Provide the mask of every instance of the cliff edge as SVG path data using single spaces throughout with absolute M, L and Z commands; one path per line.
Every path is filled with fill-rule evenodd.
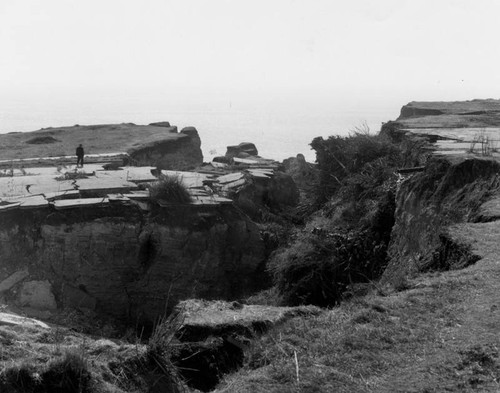
M 138 125 L 131 123 L 62 127 L 54 128 L 50 127 L 31 132 L 0 134 L 0 160 L 5 162 L 22 160 L 26 163 L 32 164 L 37 162 L 39 157 L 52 157 L 54 162 L 73 162 L 76 147 L 81 143 L 84 147 L 86 155 L 89 159 L 96 155 L 113 154 L 123 157 L 121 164 L 132 163 L 138 165 L 147 165 L 156 166 L 162 169 L 170 169 L 183 170 L 192 169 L 202 164 L 203 160 L 200 137 L 195 127 L 185 127 L 179 133 L 176 126 L 171 126 L 167 121 L 148 125 Z
M 401 115 L 397 120 L 384 124 L 381 133 L 394 140 L 403 141 L 426 141 L 427 163 L 417 172 L 401 175 L 401 182 L 396 199 L 396 219 L 391 238 L 390 255 L 391 261 L 385 273 L 385 278 L 390 281 L 417 271 L 441 269 L 466 266 L 466 252 L 453 263 L 444 264 L 442 260 L 446 251 L 449 255 L 451 244 L 447 229 L 452 224 L 481 220 L 484 209 L 483 205 L 497 194 L 499 185 L 500 157 L 497 146 L 500 141 L 500 100 L 487 99 L 458 102 L 412 102 L 402 108 Z
M 497 392 L 500 378 L 500 340 L 498 333 L 500 318 L 498 295 L 500 270 L 498 237 L 500 230 L 500 166 L 496 148 L 500 123 L 495 100 L 476 100 L 462 103 L 411 103 L 403 108 L 401 117 L 384 125 L 379 142 L 398 145 L 402 152 L 420 158 L 406 161 L 394 172 L 395 183 L 384 182 L 382 189 L 394 184 L 393 202 L 382 214 L 393 213 L 386 266 L 381 281 L 371 281 L 371 290 L 346 292 L 339 306 L 324 310 L 319 315 L 294 318 L 254 341 L 246 353 L 247 365 L 240 371 L 225 378 L 215 391 L 219 393 L 264 391 L 276 393 L 285 391 L 392 392 L 436 392 L 449 391 L 472 392 Z M 318 243 L 308 243 L 309 249 L 317 250 L 307 271 L 300 271 L 300 280 L 310 277 L 322 255 L 328 252 L 335 233 L 330 229 L 340 211 L 337 204 L 312 222 L 307 235 Z M 348 166 L 341 160 L 345 148 L 332 151 L 336 159 L 324 160 L 332 166 L 326 174 L 343 174 Z M 360 244 L 348 254 L 353 257 L 374 247 Z M 343 261 L 329 257 L 322 266 L 335 266 Z M 329 147 L 346 142 L 342 137 L 331 137 Z M 317 287 L 330 288 L 334 280 L 322 280 Z M 356 186 L 364 186 L 370 178 L 364 169 L 362 180 Z M 303 258 L 297 260 L 293 266 L 301 266 Z M 316 140 L 321 148 L 326 141 Z M 325 149 L 326 159 L 333 154 Z M 374 148 L 363 150 L 364 156 Z M 340 185 L 342 178 L 333 180 Z

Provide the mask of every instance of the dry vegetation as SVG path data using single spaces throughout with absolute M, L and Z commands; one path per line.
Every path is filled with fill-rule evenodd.
M 179 325 L 175 320 L 165 320 L 158 324 L 149 341 L 140 344 L 138 337 L 131 343 L 126 340 L 108 339 L 85 335 L 65 327 L 54 326 L 50 329 L 30 326 L 0 326 L 0 341 L 1 345 L 0 358 L 0 391 L 8 393 L 121 393 L 141 393 L 146 391 L 172 393 L 182 391 L 184 385 L 170 359 L 173 337 Z
M 192 198 L 186 186 L 182 181 L 182 179 L 176 176 L 169 176 L 163 175 L 155 182 L 150 184 L 148 188 L 150 193 L 150 198 L 155 201 L 163 202 L 173 204 L 185 204 L 191 202 Z
M 360 283 L 365 283 L 379 278 L 388 263 L 387 250 L 394 222 L 395 196 L 398 178 L 395 174 L 397 168 L 419 164 L 419 145 L 412 144 L 410 149 L 407 143 L 395 143 L 383 136 L 370 134 L 368 128 L 360 128 L 352 132 L 348 137 L 333 136 L 326 139 L 316 137 L 310 145 L 316 152 L 320 179 L 316 186 L 316 212 L 308 218 L 306 225 L 293 232 L 288 243 L 273 253 L 267 265 L 285 305 L 312 304 L 323 306 L 330 306 L 338 303 L 350 285 Z
M 410 289 L 397 293 L 374 294 L 344 302 L 340 307 L 325 311 L 319 316 L 309 316 L 292 319 L 255 342 L 247 354 L 244 367 L 235 375 L 228 376 L 215 392 L 221 393 L 266 392 L 430 392 L 455 391 L 498 391 L 500 379 L 500 362 L 498 350 L 500 343 L 496 328 L 500 322 L 500 313 L 496 312 L 495 298 L 491 296 L 493 290 L 498 290 L 498 271 L 493 277 L 483 271 L 481 265 L 455 272 L 425 274 L 409 283 Z M 482 308 L 486 315 L 479 315 Z

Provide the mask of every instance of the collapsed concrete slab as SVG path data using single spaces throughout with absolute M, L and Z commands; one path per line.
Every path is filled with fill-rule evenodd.
M 49 203 L 43 195 L 35 195 L 37 196 L 26 197 L 20 200 L 20 208 L 23 209 L 30 209 L 35 208 L 48 207 Z
M 50 326 L 42 322 L 35 319 L 24 317 L 14 314 L 10 313 L 0 312 L 0 325 L 14 326 L 31 327 L 37 328 L 50 329 Z
M 56 210 L 61 210 L 75 208 L 86 208 L 99 206 L 103 206 L 109 204 L 109 198 L 79 198 L 81 199 L 57 200 L 53 204 Z

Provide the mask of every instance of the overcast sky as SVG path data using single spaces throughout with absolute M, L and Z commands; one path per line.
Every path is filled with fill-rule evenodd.
M 85 88 L 89 89 L 150 88 L 238 89 L 244 91 L 266 91 L 301 90 L 392 98 L 400 96 L 431 100 L 500 97 L 500 1 L 420 0 L 337 1 L 333 0 L 6 0 L 0 0 L 0 91 L 22 94 L 39 89 Z

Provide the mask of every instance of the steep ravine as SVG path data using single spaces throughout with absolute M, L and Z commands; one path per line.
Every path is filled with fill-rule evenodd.
M 257 226 L 231 205 L 153 207 L 150 212 L 145 212 L 133 205 L 125 207 L 121 205 L 101 208 L 70 209 L 57 212 L 49 208 L 2 213 L 2 225 L 0 229 L 0 258 L 2 262 L 1 279 L 26 268 L 30 280 L 50 282 L 59 307 L 80 307 L 95 308 L 95 312 L 135 324 L 140 321 L 150 324 L 176 304 L 178 300 L 193 297 L 212 299 L 232 299 L 247 295 L 259 288 L 259 276 L 264 255 L 264 247 Z

